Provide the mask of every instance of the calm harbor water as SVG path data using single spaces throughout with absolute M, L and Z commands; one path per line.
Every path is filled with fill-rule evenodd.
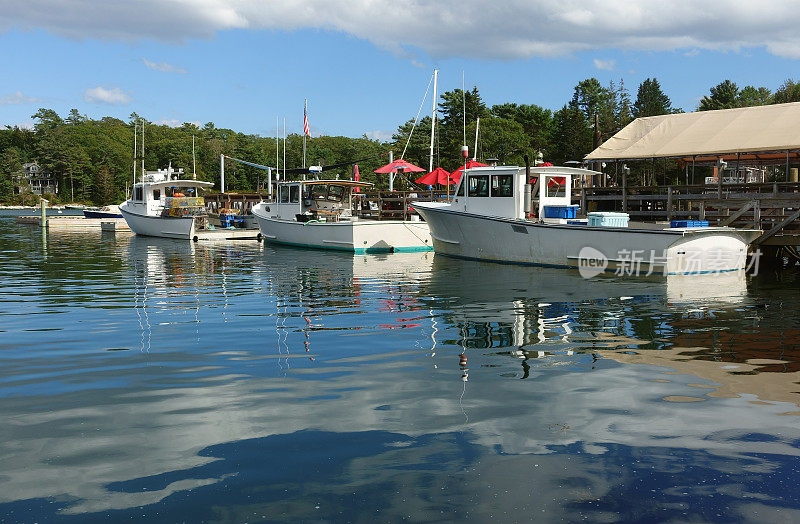
M 255 243 L 203 244 L 92 233 L 43 235 L 37 227 L 18 227 L 10 216 L 0 216 L 0 494 L 0 520 L 12 522 L 135 520 L 179 522 L 333 521 L 337 522 L 590 520 L 595 521 L 800 521 L 800 274 L 788 270 L 747 277 L 632 280 L 611 276 L 585 281 L 576 272 L 478 263 L 425 254 L 361 256 L 273 247 Z

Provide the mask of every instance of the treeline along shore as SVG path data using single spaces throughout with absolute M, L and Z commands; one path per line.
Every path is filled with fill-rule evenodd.
M 488 106 L 474 87 L 464 93 L 459 89 L 445 92 L 440 96 L 435 147 L 435 164 L 451 171 L 460 165 L 465 110 L 467 142 L 472 153 L 477 122 L 480 118 L 477 159 L 496 158 L 502 163 L 522 165 L 525 154 L 557 164 L 579 159 L 636 118 L 678 112 L 656 78 L 648 78 L 639 85 L 634 97 L 621 80 L 604 85 L 593 77 L 576 84 L 571 99 L 555 112 L 534 104 L 506 103 Z M 0 204 L 34 204 L 39 198 L 26 189 L 20 178 L 24 163 L 35 162 L 54 179 L 59 193 L 48 197 L 53 202 L 117 203 L 123 200 L 133 178 L 134 124 L 144 119 L 133 112 L 127 122 L 113 117 L 90 119 L 74 108 L 64 117 L 51 109 L 41 108 L 33 115 L 34 129 L 7 126 L 0 131 Z M 200 180 L 218 181 L 220 154 L 274 167 L 276 160 L 276 139 L 217 127 L 211 121 L 202 126 L 186 123 L 177 128 L 146 121 L 145 163 L 147 170 L 171 166 L 192 172 L 192 136 L 196 137 L 196 173 Z M 428 167 L 431 116 L 422 117 L 412 135 L 413 118 L 400 125 L 389 141 L 337 136 L 315 136 L 307 139 L 307 163 L 324 166 L 357 160 L 363 179 L 385 188 L 388 179 L 371 171 L 388 162 L 388 150 L 398 158 L 408 143 L 404 158 L 421 166 Z M 800 101 L 800 83 L 789 79 L 774 91 L 766 87 L 740 86 L 727 80 L 711 88 L 695 110 L 709 110 Z M 226 168 L 226 190 L 243 192 L 264 190 L 265 171 L 234 163 Z M 669 183 L 680 174 L 677 168 L 655 177 L 644 164 L 632 169 L 631 184 L 646 180 Z M 287 136 L 286 163 L 290 169 L 302 164 L 302 135 L 294 134 Z M 350 177 L 352 167 L 329 171 L 330 176 Z

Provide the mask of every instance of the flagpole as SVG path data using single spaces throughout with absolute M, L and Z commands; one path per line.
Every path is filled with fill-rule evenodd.
M 303 143 L 303 160 L 302 167 L 305 168 L 306 166 L 306 136 L 305 127 L 307 120 L 307 98 L 304 101 L 304 120 Z

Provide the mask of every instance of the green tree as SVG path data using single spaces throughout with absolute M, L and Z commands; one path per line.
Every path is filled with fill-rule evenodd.
M 703 97 L 698 107 L 698 111 L 728 109 L 738 107 L 739 93 L 739 89 L 736 84 L 729 80 L 725 80 L 716 86 L 710 89 L 710 94 Z
M 772 99 L 773 99 L 771 91 L 765 87 L 761 87 L 757 88 L 753 86 L 748 85 L 740 91 L 737 97 L 737 107 L 743 107 L 767 105 L 773 103 Z
M 657 78 L 647 78 L 639 85 L 636 99 L 633 105 L 632 112 L 633 118 L 637 118 L 669 114 L 676 112 L 672 107 L 670 98 L 663 92 Z
M 800 82 L 796 82 L 792 79 L 787 79 L 776 91 L 773 97 L 773 103 L 781 103 L 800 102 Z
M 592 145 L 592 134 L 585 115 L 577 106 L 570 104 L 564 106 L 554 114 L 553 137 L 553 147 L 549 161 L 558 165 L 568 161 L 580 161 L 590 152 Z

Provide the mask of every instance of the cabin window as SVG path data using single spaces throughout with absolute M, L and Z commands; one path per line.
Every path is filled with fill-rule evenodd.
M 494 197 L 513 197 L 513 175 L 491 175 L 491 195 Z
M 134 188 L 134 200 L 137 201 L 143 201 L 143 190 L 141 186 Z
M 290 191 L 290 202 L 293 203 L 299 203 L 300 199 L 300 189 L 299 185 L 293 185 L 289 187 Z
M 281 185 L 283 186 L 279 186 L 279 199 L 280 203 L 288 203 L 289 201 L 289 187 L 285 185 Z
M 560 176 L 554 176 L 552 177 L 546 177 L 547 183 L 547 197 L 566 197 L 566 177 Z
M 489 197 L 489 175 L 470 175 L 468 179 L 468 197 Z
M 335 202 L 341 202 L 344 194 L 345 190 L 343 186 L 335 185 L 331 185 L 328 189 L 328 193 L 327 200 Z
M 325 200 L 327 197 L 327 186 L 319 184 L 311 186 L 311 198 L 315 200 Z
M 155 189 L 154 191 L 153 189 L 153 199 L 156 200 L 160 200 L 161 191 L 159 189 Z
M 466 184 L 463 178 L 463 176 L 461 182 L 458 187 L 457 196 L 461 196 L 462 197 L 466 196 L 465 194 L 465 190 Z

